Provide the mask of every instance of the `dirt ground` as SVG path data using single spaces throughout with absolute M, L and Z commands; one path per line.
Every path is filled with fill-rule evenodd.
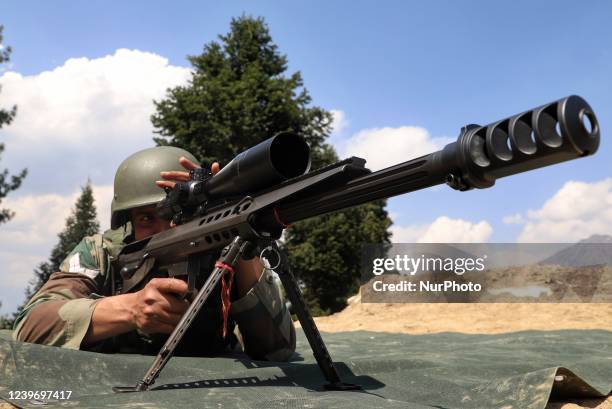
M 321 331 L 330 332 L 365 330 L 383 332 L 418 334 L 445 332 L 480 333 L 500 333 L 527 330 L 590 329 L 602 329 L 612 331 L 612 304 L 564 303 L 537 304 L 533 303 L 465 304 L 422 304 L 418 303 L 384 304 L 361 303 L 360 295 L 349 298 L 349 305 L 341 312 L 325 317 L 317 317 L 315 320 Z
M 377 304 L 361 303 L 360 295 L 349 298 L 349 305 L 342 311 L 331 316 L 314 318 L 321 331 L 332 332 L 364 330 L 395 333 L 422 334 L 443 332 L 482 333 L 486 334 L 533 330 L 586 329 L 602 329 L 612 331 L 612 304 L 589 304 L 585 303 L 553 304 L 522 304 L 512 303 L 490 304 L 418 304 L 414 303 L 392 304 Z M 586 400 L 574 400 L 569 402 L 549 403 L 546 409 L 574 409 L 583 408 L 612 409 L 612 396 L 606 399 Z

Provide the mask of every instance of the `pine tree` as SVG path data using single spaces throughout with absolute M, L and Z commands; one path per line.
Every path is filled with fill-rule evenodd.
M 0 172 L 0 203 L 8 194 L 10 192 L 19 188 L 27 173 L 27 169 L 23 169 L 18 175 L 13 175 L 9 176 L 9 170 L 5 169 Z M 0 128 L 11 123 L 15 116 L 18 108 L 14 106 L 10 109 L 0 109 Z M 11 47 L 3 46 L 3 26 L 0 24 L 0 65 L 9 61 L 11 52 Z M 14 215 L 14 212 L 5 208 L 0 208 L 0 224 L 4 223 L 11 219 Z M 4 149 L 4 144 L 0 142 L 0 157 Z
M 157 144 L 179 146 L 191 152 L 205 164 L 216 160 L 225 165 L 238 153 L 282 131 L 291 131 L 304 137 L 311 147 L 313 169 L 336 161 L 337 157 L 332 147 L 324 142 L 331 130 L 332 115 L 320 107 L 311 106 L 311 98 L 298 71 L 287 76 L 287 58 L 279 52 L 263 19 L 244 16 L 232 20 L 230 32 L 205 45 L 201 55 L 187 57 L 194 68 L 189 85 L 169 89 L 165 99 L 155 102 L 156 112 L 151 118 L 158 137 L 154 139 Z M 384 208 L 386 202 L 382 201 L 295 224 L 286 235 L 286 246 L 291 256 L 293 271 L 307 287 L 306 295 L 310 303 L 320 313 L 336 311 L 344 306 L 348 295 L 356 290 L 359 276 L 360 242 L 389 242 L 388 227 L 390 223 Z M 328 275 L 324 280 L 314 277 L 322 274 Z
M 49 260 L 40 264 L 35 270 L 35 277 L 26 290 L 26 301 L 40 289 L 53 273 L 58 271 L 61 263 L 81 240 L 86 236 L 90 236 L 99 232 L 99 224 L 98 222 L 91 183 L 88 179 L 86 186 L 82 188 L 82 192 L 77 200 L 71 215 L 67 218 L 64 230 L 58 234 L 59 241 L 52 250 Z M 18 308 L 18 313 L 22 310 L 23 306 Z
M 324 139 L 329 134 L 332 118 L 330 113 L 318 107 L 308 107 L 311 100 L 299 72 L 286 77 L 282 75 L 287 70 L 287 58 L 279 53 L 263 20 L 246 17 L 231 20 L 231 32 L 219 38 L 222 43 L 214 42 L 206 44 L 201 55 L 187 57 L 194 69 L 189 85 L 170 89 L 166 98 L 155 103 L 157 112 L 152 117 L 152 123 L 161 137 L 153 139 L 160 145 L 169 144 L 185 148 L 204 162 L 221 161 L 226 163 L 243 150 L 256 144 L 281 131 L 291 131 L 301 134 L 313 149 L 320 148 Z

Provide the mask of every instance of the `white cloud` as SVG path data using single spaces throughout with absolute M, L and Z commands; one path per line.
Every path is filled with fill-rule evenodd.
M 58 143 L 87 147 L 92 150 L 92 145 L 106 145 L 113 142 L 127 142 L 122 139 L 128 134 L 131 139 L 141 138 L 143 133 L 151 134 L 149 116 L 153 110 L 152 99 L 162 97 L 167 86 L 185 83 L 190 73 L 188 68 L 169 66 L 167 59 L 154 54 L 136 50 L 118 49 L 115 54 L 96 59 L 80 58 L 69 59 L 60 67 L 36 75 L 26 76 L 13 72 L 7 72 L 0 79 L 3 86 L 3 100 L 19 105 L 19 114 L 7 132 L 13 140 L 11 144 L 12 149 L 36 148 L 29 143 L 43 143 L 37 148 L 45 148 Z
M 573 181 L 566 182 L 559 191 L 544 203 L 541 209 L 527 211 L 528 220 L 518 238 L 518 242 L 560 242 L 577 241 L 588 237 L 594 234 L 612 234 L 612 178 L 608 178 L 601 181 L 592 183 Z
M 366 159 L 368 168 L 377 170 L 421 156 L 439 150 L 453 139 L 439 137 L 435 138 L 430 136 L 429 132 L 424 128 L 412 126 L 403 126 L 396 128 L 388 127 L 367 129 L 360 131 L 349 138 L 337 144 L 341 157 L 358 156 Z
M 88 174 L 97 183 L 109 183 L 119 162 L 135 151 L 153 145 L 150 115 L 154 112 L 153 99 L 163 98 L 166 88 L 186 83 L 190 75 L 188 68 L 169 65 L 168 60 L 158 55 L 136 50 L 119 49 L 114 54 L 95 59 L 75 58 L 67 60 L 62 66 L 35 75 L 25 76 L 15 72 L 7 72 L 0 76 L 2 87 L 2 99 L 5 103 L 18 105 L 18 115 L 10 126 L 3 129 L 7 150 L 5 163 L 11 170 L 27 166 L 31 172 L 23 187 L 27 189 L 32 183 L 39 189 L 44 187 L 40 180 L 51 171 L 57 172 L 64 183 L 66 177 L 72 186 L 84 183 Z
M 518 213 L 515 213 L 515 214 L 503 217 L 503 223 L 508 224 L 524 224 L 526 221 L 522 214 Z
M 15 198 L 9 197 L 2 202 L 2 206 L 13 210 L 16 214 L 14 218 L 0 229 L 0 243 L 5 247 L 14 244 L 22 245 L 46 243 L 52 237 L 60 231 L 76 199 L 76 195 L 64 196 L 56 194 L 43 194 L 41 195 L 28 195 Z
M 71 58 L 60 67 L 31 76 L 24 76 L 15 72 L 7 72 L 0 79 L 3 86 L 3 100 L 19 105 L 19 114 L 8 130 L 17 146 L 26 145 L 30 142 L 44 143 L 48 146 L 52 143 L 63 143 L 86 145 L 97 142 L 121 141 L 128 134 L 132 139 L 142 137 L 133 131 L 150 132 L 149 116 L 153 109 L 152 99 L 161 97 L 168 86 L 185 83 L 189 75 L 189 68 L 168 66 L 168 60 L 155 54 L 134 50 L 119 49 L 112 55 L 94 59 L 82 58 Z
M 78 197 L 81 193 L 80 189 L 68 195 L 51 194 L 31 195 L 5 198 L 2 202 L 2 206 L 15 211 L 15 217 L 8 223 L 4 224 L 0 230 L 0 243 L 4 247 L 13 244 L 24 245 L 54 242 L 56 235 L 65 227 L 65 220 L 70 214 Z M 95 203 L 97 210 L 98 218 L 103 229 L 108 228 L 110 224 L 110 203 L 112 199 L 112 185 L 98 186 L 93 185 Z
M 490 224 L 485 221 L 474 223 L 460 219 L 452 219 L 446 216 L 442 216 L 437 218 L 434 222 L 428 225 L 397 226 L 393 225 L 390 229 L 393 235 L 391 240 L 396 243 L 408 243 L 412 242 L 425 243 L 480 243 L 487 242 L 492 234 L 493 230 Z
M 419 242 L 420 237 L 424 235 L 427 230 L 428 225 L 417 225 L 401 226 L 394 224 L 389 229 L 392 234 L 391 241 L 395 243 L 410 243 Z
M 349 122 L 344 111 L 335 109 L 331 109 L 330 111 L 332 115 L 333 119 L 332 126 L 334 134 L 339 134 L 349 126 Z

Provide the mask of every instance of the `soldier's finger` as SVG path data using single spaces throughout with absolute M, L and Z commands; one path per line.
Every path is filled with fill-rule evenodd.
M 159 173 L 161 177 L 168 180 L 181 181 L 188 181 L 190 177 L 189 176 L 189 172 L 179 171 L 163 171 Z
M 155 315 L 154 321 L 165 324 L 170 325 L 176 325 L 180 320 L 183 314 L 184 313 L 173 313 L 161 310 L 159 310 Z
M 199 168 L 201 167 L 197 164 L 184 157 L 179 158 L 179 162 L 185 169 L 190 170 L 191 170 Z
M 181 296 L 187 293 L 188 287 L 186 282 L 178 279 L 172 278 L 160 278 L 153 280 L 149 283 L 153 283 L 158 290 L 163 293 L 171 293 L 181 295 Z
M 176 325 L 172 325 L 164 323 L 158 323 L 151 332 L 152 333 L 163 333 L 170 334 L 174 329 Z
M 167 312 L 172 313 L 176 313 L 181 314 L 185 312 L 188 308 L 190 304 L 186 299 L 180 299 L 173 295 L 169 295 L 166 299 L 168 304 L 164 304 L 164 308 Z
M 155 182 L 158 187 L 163 188 L 169 187 L 170 188 L 174 188 L 176 182 L 168 181 L 157 181 Z
M 211 173 L 214 175 L 219 172 L 220 168 L 220 164 L 218 162 L 214 162 L 211 166 Z
M 182 318 L 183 314 L 179 314 L 178 313 L 174 314 L 168 314 L 168 315 L 164 317 L 162 321 L 166 324 L 174 326 L 176 326 L 180 320 Z
M 165 313 L 163 314 L 169 313 L 174 314 L 176 313 L 181 314 L 188 309 L 190 303 L 186 299 L 182 299 L 173 293 L 163 292 L 158 289 L 158 293 L 155 297 L 154 301 L 156 314 Z

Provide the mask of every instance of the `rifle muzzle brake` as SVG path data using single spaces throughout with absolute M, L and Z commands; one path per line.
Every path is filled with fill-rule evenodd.
M 588 155 L 594 154 L 598 149 L 600 137 L 600 128 L 593 110 L 585 100 L 578 96 L 572 95 L 536 108 L 484 126 L 470 125 L 464 127 L 457 141 L 448 145 L 440 152 L 439 163 L 445 167 L 451 164 L 448 181 L 451 186 L 463 190 L 471 188 L 484 188 L 492 186 L 496 179 Z

